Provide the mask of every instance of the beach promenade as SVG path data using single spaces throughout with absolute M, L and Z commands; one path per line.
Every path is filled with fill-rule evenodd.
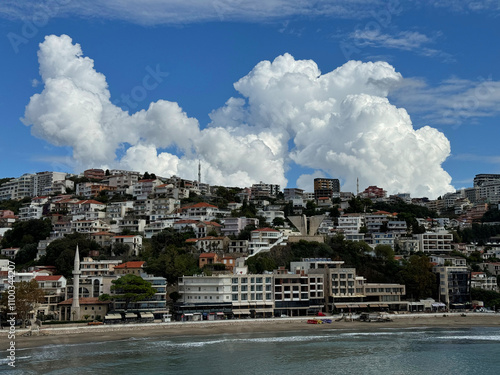
M 500 314 L 476 313 L 446 313 L 385 315 L 390 317 L 391 321 L 379 322 L 365 322 L 344 320 L 335 322 L 335 320 L 341 317 L 337 315 L 326 317 L 333 320 L 332 324 L 307 324 L 308 317 L 275 318 L 269 319 L 252 319 L 184 322 L 125 324 L 90 326 L 86 325 L 58 326 L 54 327 L 43 326 L 38 335 L 25 336 L 29 329 L 17 329 L 16 334 L 17 348 L 30 348 L 48 345 L 54 345 L 123 340 L 134 338 L 173 336 L 221 334 L 231 334 L 238 335 L 261 332 L 299 331 L 322 330 L 369 331 L 392 328 L 416 328 L 435 327 L 500 326 Z

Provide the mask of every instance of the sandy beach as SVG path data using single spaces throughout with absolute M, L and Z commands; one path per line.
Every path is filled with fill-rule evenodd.
M 373 331 L 390 328 L 459 327 L 479 326 L 492 327 L 500 327 L 500 314 L 491 314 L 471 313 L 461 314 L 441 313 L 439 314 L 412 314 L 390 315 L 392 321 L 382 322 L 334 321 L 330 324 L 307 324 L 308 317 L 292 318 L 255 319 L 189 322 L 182 322 L 89 326 L 88 325 L 45 327 L 40 330 L 40 335 L 23 336 L 28 330 L 17 329 L 16 334 L 16 348 L 20 349 L 44 346 L 122 340 L 133 338 L 180 336 L 193 335 L 230 334 L 238 335 L 263 332 L 302 331 L 340 330 L 355 331 Z M 326 318 L 337 319 L 338 315 Z

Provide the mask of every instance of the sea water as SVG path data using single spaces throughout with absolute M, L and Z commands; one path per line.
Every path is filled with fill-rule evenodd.
M 471 374 L 500 373 L 500 328 L 482 327 L 460 328 L 402 328 L 386 329 L 380 327 L 374 332 L 354 332 L 336 329 L 332 327 L 320 330 L 292 332 L 255 333 L 243 330 L 235 334 L 219 334 L 208 336 L 193 336 L 157 337 L 65 345 L 53 345 L 30 349 L 17 350 L 16 369 L 9 368 L 2 359 L 0 373 L 4 371 L 10 374 L 145 374 L 234 374 L 238 375 L 253 374 Z

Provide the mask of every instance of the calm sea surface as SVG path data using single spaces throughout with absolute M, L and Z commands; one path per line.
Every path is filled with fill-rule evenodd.
M 480 327 L 443 329 L 429 328 L 385 329 L 381 327 L 381 331 L 360 333 L 332 328 L 313 332 L 297 332 L 258 334 L 242 330 L 234 335 L 193 336 L 133 339 L 118 341 L 42 347 L 17 351 L 17 367 L 13 372 L 1 358 L 0 373 L 19 374 L 186 374 L 302 374 L 492 374 L 500 372 L 500 328 L 486 328 Z

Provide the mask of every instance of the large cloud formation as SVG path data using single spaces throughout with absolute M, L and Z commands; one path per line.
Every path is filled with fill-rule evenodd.
M 220 108 L 210 114 L 212 122 L 202 129 L 196 119 L 188 117 L 177 103 L 161 100 L 150 104 L 148 109 L 131 114 L 112 104 L 104 75 L 95 71 L 92 59 L 82 56 L 81 47 L 66 36 L 46 36 L 39 50 L 40 73 L 45 86 L 41 93 L 33 95 L 26 109 L 24 123 L 31 126 L 33 134 L 58 146 L 71 146 L 77 168 L 100 167 L 126 168 L 141 171 L 149 170 L 164 176 L 175 174 L 188 178 L 195 178 L 197 160 L 202 160 L 208 183 L 243 187 L 259 181 L 287 186 L 285 173 L 291 161 L 314 170 L 315 175 L 328 175 L 342 180 L 343 190 L 354 191 L 357 177 L 366 185 L 378 185 L 391 193 L 408 192 L 415 196 L 433 197 L 451 190 L 451 177 L 440 167 L 450 153 L 450 144 L 443 134 L 428 126 L 415 130 L 406 111 L 391 104 L 386 97 L 404 78 L 385 62 L 367 63 L 351 61 L 331 72 L 322 74 L 312 60 L 295 60 L 289 53 L 278 57 L 272 62 L 262 61 L 247 75 L 233 85 L 241 96 L 231 98 Z M 157 151 L 174 146 L 176 154 Z

